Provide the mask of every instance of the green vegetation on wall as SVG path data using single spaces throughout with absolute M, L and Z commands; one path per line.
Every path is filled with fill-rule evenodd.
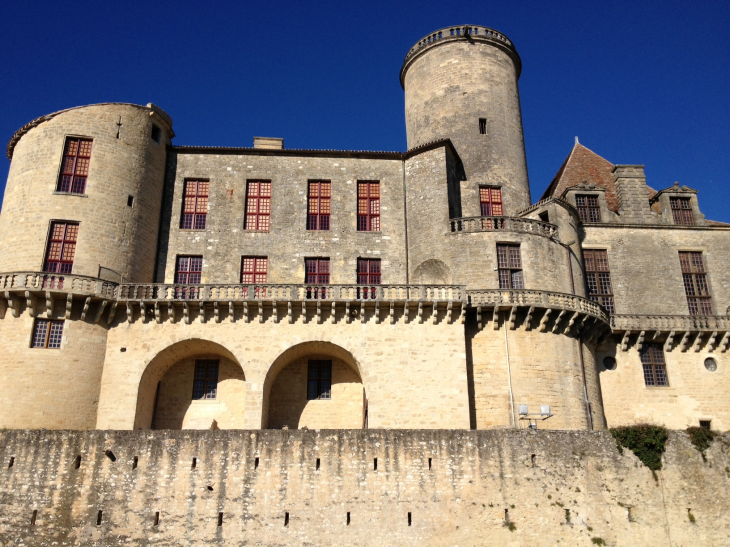
M 654 426 L 646 424 L 622 427 L 610 429 L 611 433 L 616 440 L 619 452 L 623 453 L 623 448 L 628 448 L 652 471 L 660 470 L 662 467 L 661 457 L 664 452 L 668 436 L 666 429 L 660 426 Z

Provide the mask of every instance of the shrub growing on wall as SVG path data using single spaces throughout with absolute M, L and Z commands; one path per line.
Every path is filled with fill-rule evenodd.
M 665 446 L 668 438 L 667 430 L 664 427 L 645 424 L 622 427 L 610 429 L 611 433 L 616 440 L 619 452 L 623 453 L 623 447 L 630 449 L 650 470 L 655 471 L 662 468 L 661 457 L 665 450 Z
M 715 433 L 709 429 L 701 427 L 690 427 L 686 430 L 692 443 L 701 454 L 704 462 L 706 459 L 705 451 L 709 449 L 716 435 Z

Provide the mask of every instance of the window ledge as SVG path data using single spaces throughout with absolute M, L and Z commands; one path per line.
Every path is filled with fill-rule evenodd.
M 55 191 L 51 193 L 54 195 L 69 196 L 74 197 L 83 198 L 87 198 L 90 197 L 86 194 L 80 194 L 68 192 L 63 192 Z

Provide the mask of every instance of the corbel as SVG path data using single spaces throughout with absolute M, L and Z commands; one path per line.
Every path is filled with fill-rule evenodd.
M 259 322 L 260 323 L 264 323 L 264 316 L 263 301 L 258 301 L 257 304 L 257 315 Z
M 118 301 L 115 300 L 112 304 L 107 319 L 107 325 L 111 325 L 115 318 L 118 305 Z
M 169 303 L 168 301 L 168 319 L 170 323 L 174 323 L 176 314 L 175 312 L 175 308 L 174 304 L 171 300 Z
M 580 315 L 580 312 L 576 311 L 571 317 L 568 323 L 563 332 L 564 335 L 568 335 L 574 326 L 576 322 Z
M 101 318 L 106 307 L 109 301 L 105 299 L 100 302 L 94 321 L 97 325 L 100 322 Z
M 183 306 L 183 310 L 184 320 L 185 324 L 190 324 L 190 316 L 189 303 L 184 301 Z
M 366 318 L 365 305 L 364 301 L 361 301 L 360 310 L 360 314 L 361 322 L 362 324 L 366 323 Z
M 410 321 L 410 317 L 409 302 L 405 300 L 404 307 L 404 315 L 405 323 L 409 323 Z
M 161 309 L 159 301 L 156 301 L 154 305 L 154 309 L 155 321 L 157 324 L 161 324 L 162 320 Z
M 686 331 L 680 343 L 680 350 L 681 352 L 685 352 L 687 350 L 687 346 L 689 342 L 690 332 Z
M 463 302 L 461 303 L 460 318 L 460 323 L 465 325 L 467 305 Z
M 292 302 L 288 300 L 287 305 L 287 313 L 288 323 L 291 324 L 293 323 L 293 317 Z
M 70 292 L 67 296 L 66 300 L 65 313 L 65 319 L 70 320 L 71 318 L 72 309 L 73 303 L 73 296 Z
M 214 301 L 214 317 L 215 323 L 220 323 L 221 321 L 220 310 L 218 301 Z
M 723 337 L 719 347 L 720 347 L 721 352 L 726 352 L 730 343 L 730 331 L 727 331 Z
M 546 309 L 544 314 L 540 321 L 539 330 L 541 332 L 546 332 L 547 328 L 547 325 L 550 318 L 550 316 L 553 310 L 549 308 L 547 309 Z
M 249 323 L 250 319 L 249 315 L 248 302 L 249 301 L 244 301 L 243 304 L 243 316 L 245 323 Z
M 709 352 L 713 352 L 713 351 L 716 347 L 716 341 L 718 333 L 717 331 L 713 331 L 711 334 L 709 339 L 707 343 L 707 351 Z
M 49 319 L 50 318 L 52 317 L 54 301 L 51 293 L 47 291 L 45 294 L 46 304 L 46 315 Z
M 557 318 L 556 319 L 552 329 L 551 328 L 551 332 L 555 333 L 558 330 L 560 322 L 567 312 L 567 310 L 561 310 Z
M 234 303 L 231 299 L 229 302 L 229 309 L 228 313 L 229 315 L 229 319 L 231 323 L 235 323 L 235 308 Z
M 433 324 L 437 324 L 438 320 L 438 304 L 435 300 L 432 305 L 432 322 Z
M 517 306 L 513 306 L 511 309 L 509 317 L 509 329 L 511 330 L 515 330 L 515 328 L 516 316 L 518 308 Z
M 140 312 L 144 323 L 147 323 L 148 320 L 147 315 L 147 307 L 145 301 L 141 301 L 139 302 L 140 306 Z
M 336 304 L 334 300 L 331 304 L 331 313 L 330 320 L 331 318 L 331 323 L 334 324 L 336 323 Z
M 199 303 L 199 319 L 200 323 L 205 323 L 206 321 L 205 305 L 205 301 L 201 300 Z
M 376 299 L 375 304 L 375 313 L 374 311 L 375 320 L 376 324 L 380 324 L 381 320 L 379 310 L 379 305 L 380 301 Z
M 391 301 L 390 304 L 389 316 L 390 320 L 390 325 L 395 324 L 395 314 L 394 316 L 395 309 L 395 305 L 394 301 Z
M 417 317 L 418 315 L 418 320 L 419 324 L 423 323 L 423 305 L 422 301 L 419 301 L 418 306 L 418 312 Z
M 642 330 L 639 335 L 636 346 L 638 351 L 640 351 L 643 347 L 644 340 L 645 336 L 645 332 L 646 331 Z
M 585 314 L 578 313 L 578 316 L 573 326 L 566 329 L 565 334 L 570 334 L 571 330 L 574 331 L 575 335 L 578 336 L 584 322 L 589 317 Z
M 307 307 L 306 300 L 303 300 L 302 303 L 302 319 L 303 323 L 307 323 Z
M 694 342 L 693 347 L 694 352 L 699 353 L 702 342 L 703 332 L 700 331 L 697 335 Z
M 493 318 L 492 316 L 493 328 L 495 330 L 499 330 L 500 325 L 499 324 L 499 306 L 495 305 L 493 309 Z
M 133 320 L 133 308 L 132 304 L 134 304 L 130 301 L 127 301 L 125 304 L 126 311 L 127 321 L 131 324 Z
M 675 331 L 673 329 L 668 335 L 664 345 L 664 351 L 667 352 L 671 352 L 675 335 Z
M 321 324 L 322 322 L 321 302 L 321 300 L 317 300 L 316 314 L 317 318 L 317 324 Z
M 447 304 L 446 313 L 447 311 L 447 322 L 448 324 L 452 324 L 453 320 L 452 316 L 453 308 L 453 301 L 449 300 Z
M 345 307 L 345 315 L 346 323 L 350 325 L 352 318 L 351 320 L 350 307 L 350 302 L 346 300 Z
M 661 332 L 660 330 L 655 330 L 652 335 L 650 340 L 654 341 L 655 340 L 660 336 Z
M 5 291 L 4 296 L 12 310 L 12 314 L 15 318 L 19 317 L 20 303 L 18 299 L 9 291 Z
M 278 310 L 278 302 L 274 300 L 273 302 L 272 300 L 272 315 L 274 323 L 279 323 Z
M 87 297 L 85 300 L 80 319 L 82 321 L 84 321 L 88 312 L 90 305 L 91 301 L 91 297 Z
M 36 318 L 36 312 L 37 298 L 29 291 L 25 291 L 26 304 L 29 314 L 31 318 Z
M 622 339 L 621 344 L 621 350 L 625 352 L 626 351 L 628 351 L 628 346 L 631 333 L 631 331 L 630 330 L 626 330 Z
M 525 321 L 525 330 L 529 332 L 532 328 L 531 323 L 533 315 L 535 309 L 534 306 L 530 306 L 527 313 Z
M 480 329 L 482 328 L 482 308 L 481 306 L 477 306 L 477 315 L 476 313 L 477 321 L 477 328 Z

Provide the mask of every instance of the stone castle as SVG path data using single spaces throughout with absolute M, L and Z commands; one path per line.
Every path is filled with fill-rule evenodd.
M 54 481 L 92 460 L 94 473 L 75 483 L 52 533 L 86 544 L 119 534 L 133 538 L 157 510 L 149 503 L 125 501 L 124 525 L 98 508 L 121 496 L 96 482 L 120 460 L 145 469 L 144 452 L 168 471 L 174 465 L 168 449 L 184 455 L 189 476 L 206 453 L 230 480 L 209 484 L 189 508 L 168 509 L 182 537 L 204 521 L 217 534 L 226 534 L 220 499 L 241 499 L 217 489 L 274 457 L 283 470 L 309 446 L 366 470 L 410 459 L 420 444 L 432 447 L 415 459 L 429 470 L 446 449 L 478 459 L 482 444 L 495 439 L 533 453 L 535 431 L 551 430 L 556 443 L 582 443 L 604 460 L 608 439 L 555 430 L 590 431 L 647 422 L 675 429 L 699 426 L 722 432 L 730 429 L 730 357 L 730 225 L 705 219 L 695 190 L 676 183 L 657 192 L 647 184 L 642 165 L 613 164 L 577 142 L 542 197 L 533 204 L 528 181 L 518 87 L 522 63 L 513 43 L 503 34 L 482 26 L 455 26 L 431 33 L 408 51 L 399 77 L 406 97 L 407 152 L 285 149 L 283 139 L 255 137 L 252 148 L 173 145 L 173 119 L 157 106 L 110 103 L 71 108 L 35 119 L 14 133 L 6 150 L 11 163 L 0 220 L 0 336 L 3 352 L 0 427 L 8 429 L 103 430 L 96 432 L 8 432 L 0 443 L 0 455 L 25 481 L 44 468 L 36 497 L 23 498 L 37 531 L 38 507 L 54 507 Z M 297 504 L 313 474 L 277 502 L 276 515 L 293 524 L 309 510 Z M 261 520 L 244 509 L 243 521 L 258 522 L 255 536 L 264 542 L 324 542 L 323 536 L 274 538 Z M 276 477 L 242 495 L 260 510 L 268 488 L 281 488 Z M 0 540 L 30 532 L 30 515 L 23 525 L 0 521 Z M 145 501 L 183 487 L 151 478 Z M 397 465 L 389 477 L 403 490 L 390 501 L 400 505 L 410 487 Z M 401 537 L 386 525 L 395 544 L 426 544 L 432 535 Z M 502 453 L 488 456 L 505 468 L 525 464 Z M 397 432 L 411 430 L 526 430 L 520 432 Z M 465 522 L 465 513 L 449 505 L 449 522 Z M 495 485 L 482 479 L 471 494 L 481 496 Z M 206 495 L 219 497 L 195 520 Z M 123 491 L 141 493 L 125 473 Z M 324 430 L 388 430 L 327 435 Z M 136 448 L 122 458 L 116 443 Z M 504 498 L 494 511 L 507 520 Z M 250 431 L 167 432 L 210 429 Z M 22 472 L 21 461 L 36 462 Z

